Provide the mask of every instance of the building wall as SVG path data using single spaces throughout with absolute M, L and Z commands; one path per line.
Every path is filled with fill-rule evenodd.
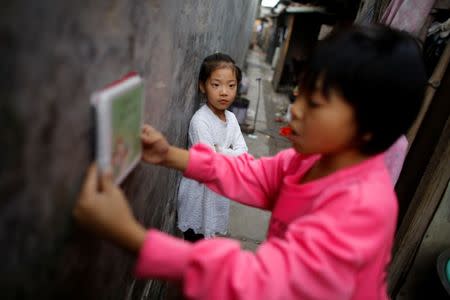
M 164 132 L 171 143 L 181 146 L 186 145 L 189 120 L 198 105 L 197 96 L 197 80 L 199 65 L 204 56 L 216 51 L 228 52 L 241 66 L 244 61 L 257 8 L 259 1 L 167 0 L 137 1 L 103 0 L 99 1 L 11 0 L 2 3 L 0 14 L 0 140 L 3 148 L 0 157 L 0 253 L 2 260 L 0 271 L 0 298 L 5 299 L 56 299 L 158 299 L 165 287 L 157 282 L 134 281 L 131 274 L 133 259 L 130 255 L 105 242 L 100 241 L 77 227 L 72 218 L 71 212 L 90 159 L 89 128 L 89 97 L 91 92 L 120 77 L 132 69 L 137 71 L 145 78 L 145 120 Z M 175 200 L 180 174 L 166 169 L 140 164 L 124 183 L 123 187 L 139 220 L 145 224 L 173 233 L 175 229 Z

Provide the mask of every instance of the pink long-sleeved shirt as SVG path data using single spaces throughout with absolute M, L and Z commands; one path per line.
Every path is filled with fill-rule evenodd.
M 268 237 L 255 253 L 241 250 L 238 242 L 221 238 L 201 241 L 193 244 L 172 237 L 156 230 L 150 230 L 139 255 L 135 271 L 137 276 L 179 280 L 183 281 L 183 293 L 189 299 L 388 299 L 386 288 L 386 268 L 389 262 L 397 215 L 397 203 L 390 177 L 381 154 L 356 165 L 343 169 L 323 178 L 303 184 L 298 182 L 319 156 L 305 157 L 291 149 L 284 151 L 273 157 L 256 160 L 246 154 L 236 157 L 228 157 L 215 153 L 207 146 L 195 145 L 190 151 L 188 167 L 184 175 L 205 183 L 211 189 L 227 197 L 248 205 L 272 211 Z

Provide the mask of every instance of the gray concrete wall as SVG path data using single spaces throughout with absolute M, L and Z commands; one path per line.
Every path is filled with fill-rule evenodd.
M 13 0 L 2 2 L 0 13 L 0 137 L 2 148 L 0 164 L 0 299 L 125 299 L 158 299 L 165 286 L 154 282 L 134 282 L 131 273 L 134 261 L 132 257 L 108 243 L 100 241 L 76 227 L 70 214 L 89 160 L 89 96 L 92 91 L 118 78 L 130 70 L 136 70 L 144 77 L 146 97 L 145 120 L 166 133 L 171 143 L 185 147 L 189 119 L 197 106 L 196 82 L 199 65 L 204 56 L 218 50 L 228 53 L 240 64 L 244 62 L 258 1 L 219 0 L 87 1 L 67 1 L 45 0 L 39 1 Z M 175 232 L 175 196 L 180 174 L 166 169 L 140 164 L 123 185 L 136 215 L 147 226 L 153 226 L 169 232 Z

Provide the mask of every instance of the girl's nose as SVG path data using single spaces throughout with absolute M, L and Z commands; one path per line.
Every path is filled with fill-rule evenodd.
M 221 95 L 227 95 L 228 92 L 226 87 L 224 86 L 222 86 L 222 88 L 220 90 Z
M 291 105 L 290 114 L 291 115 L 291 119 L 302 119 L 304 114 L 304 110 L 302 104 L 303 101 L 302 101 L 297 97 L 296 101 Z

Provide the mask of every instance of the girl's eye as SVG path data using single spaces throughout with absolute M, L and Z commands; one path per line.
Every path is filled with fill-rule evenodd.
M 218 87 L 220 85 L 216 83 L 213 83 L 212 86 L 214 87 Z
M 237 86 L 234 84 L 228 86 L 231 88 L 235 88 Z

